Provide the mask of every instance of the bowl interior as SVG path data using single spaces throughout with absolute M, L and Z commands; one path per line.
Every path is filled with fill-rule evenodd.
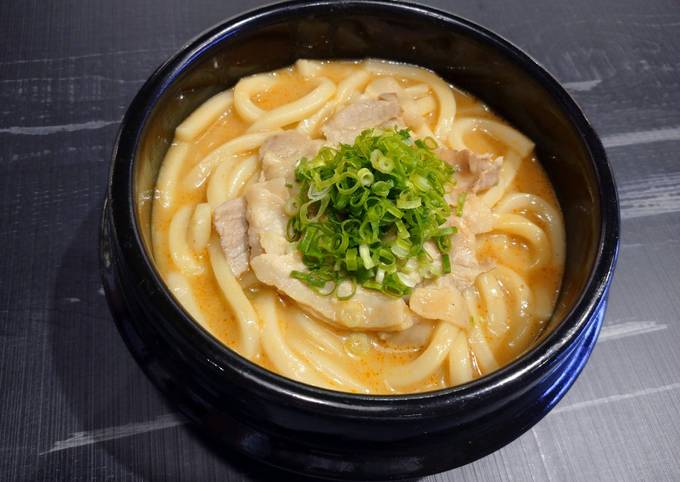
M 501 43 L 498 38 L 465 22 L 448 20 L 433 14 L 418 14 L 417 7 L 340 3 L 322 10 L 299 4 L 275 15 L 251 17 L 247 22 L 236 22 L 223 31 L 215 30 L 203 35 L 198 43 L 175 59 L 174 78 L 149 111 L 136 153 L 134 168 L 133 187 L 138 226 L 148 255 L 151 259 L 150 228 L 151 200 L 157 174 L 164 155 L 172 141 L 175 127 L 195 108 L 214 93 L 234 85 L 241 77 L 290 65 L 300 58 L 327 59 L 361 59 L 371 57 L 416 64 L 431 69 L 448 81 L 478 97 L 536 143 L 536 151 L 554 186 L 564 214 L 567 239 L 567 257 L 561 293 L 547 332 L 558 326 L 579 299 L 593 271 L 598 249 L 602 219 L 597 176 L 590 153 L 575 123 L 570 117 L 575 111 L 565 92 L 543 71 L 521 54 Z

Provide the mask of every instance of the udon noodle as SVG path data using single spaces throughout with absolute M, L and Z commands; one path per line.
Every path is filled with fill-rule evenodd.
M 561 282 L 566 247 L 562 215 L 550 182 L 535 156 L 533 142 L 491 112 L 484 104 L 424 68 L 375 60 L 322 62 L 301 60 L 291 67 L 249 77 L 206 101 L 178 126 L 158 176 L 152 214 L 152 245 L 155 264 L 172 293 L 193 318 L 220 341 L 254 363 L 298 381 L 334 390 L 371 394 L 393 394 L 429 391 L 472 381 L 516 359 L 537 340 L 553 310 Z M 409 130 L 413 139 L 424 139 L 440 158 L 456 167 L 455 196 L 451 195 L 450 268 L 429 279 L 419 278 L 399 298 L 362 288 L 348 300 L 315 291 L 288 275 L 276 278 L 274 266 L 283 259 L 300 264 L 295 240 L 281 245 L 281 206 L 257 211 L 264 196 L 273 194 L 276 182 L 290 190 L 296 179 L 266 156 L 278 138 L 290 152 L 286 139 L 302 141 L 310 159 L 322 145 L 338 146 L 337 133 L 349 145 L 362 128 Z M 367 107 L 370 112 L 333 131 L 343 118 L 342 111 L 353 105 Z M 376 111 L 396 105 L 391 127 L 378 121 Z M 378 283 L 386 275 L 373 268 Z

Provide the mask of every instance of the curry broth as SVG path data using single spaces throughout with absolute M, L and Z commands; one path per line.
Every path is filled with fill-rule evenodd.
M 193 291 L 197 303 L 204 314 L 205 328 L 224 344 L 239 349 L 238 326 L 223 297 L 210 265 L 207 252 L 196 256 L 205 269 L 203 274 L 187 278 Z M 415 359 L 423 350 L 403 345 L 395 346 L 375 335 L 369 337 L 371 348 L 364 356 L 357 356 L 348 348 L 348 356 L 343 358 L 346 369 L 377 393 L 386 393 L 390 391 L 381 376 L 387 368 Z M 232 106 L 201 136 L 190 145 L 188 157 L 178 178 L 183 179 L 199 161 L 220 145 L 244 133 L 248 124 L 241 119 Z M 179 207 L 204 202 L 206 183 L 194 191 L 183 190 L 177 183 L 175 210 L 154 211 L 152 221 L 152 235 L 154 239 L 154 254 L 159 270 L 164 277 L 170 272 L 177 269 L 169 253 L 167 234 L 173 216 Z M 280 70 L 275 74 L 279 80 L 274 87 L 254 97 L 253 102 L 262 109 L 269 110 L 298 99 L 311 91 L 316 85 L 291 68 Z M 532 154 L 522 162 L 512 188 L 524 192 L 538 195 L 559 211 L 557 200 L 546 174 Z M 532 274 L 528 279 L 529 285 L 542 287 L 553 304 L 559 290 L 562 273 L 560 266 L 549 266 Z M 473 96 L 454 88 L 454 92 L 459 116 L 470 114 L 503 122 Z M 505 155 L 505 146 L 479 130 L 466 136 L 466 142 L 475 152 L 491 152 L 495 157 Z M 320 74 L 336 81 L 358 68 L 357 63 L 345 62 L 324 63 Z M 418 384 L 412 391 L 426 391 L 446 386 L 443 367 L 433 374 L 426 382 Z M 493 348 L 500 365 L 505 364 L 517 356 L 515 351 L 502 344 Z M 251 298 L 263 291 L 275 289 L 256 282 L 244 292 Z M 284 317 L 281 321 L 281 331 L 294 336 L 298 328 Z M 341 336 L 346 349 L 351 333 L 328 325 L 323 327 Z M 515 239 L 518 256 L 531 256 L 529 250 L 523 240 Z M 480 259 L 494 261 L 484 246 L 484 238 L 478 241 Z M 263 353 L 255 361 L 266 368 L 273 369 L 272 364 Z M 434 128 L 437 111 L 427 117 L 430 128 Z M 531 334 L 532 340 L 537 337 L 542 327 L 537 325 Z M 286 306 L 292 302 L 277 294 L 281 304 Z M 406 86 L 414 84 L 410 80 L 396 79 Z M 474 365 L 475 377 L 480 375 L 479 369 Z M 480 312 L 484 313 L 484 307 L 479 305 Z M 253 151 L 242 156 L 257 154 Z M 248 272 L 243 277 L 253 277 Z M 378 77 L 371 73 L 371 79 Z

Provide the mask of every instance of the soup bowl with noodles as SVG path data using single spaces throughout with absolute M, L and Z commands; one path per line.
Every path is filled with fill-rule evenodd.
M 275 467 L 322 477 L 375 479 L 414 477 L 463 465 L 502 447 L 538 422 L 568 391 L 590 355 L 603 319 L 619 243 L 618 201 L 612 175 L 599 139 L 572 99 L 547 72 L 507 41 L 471 22 L 433 9 L 401 3 L 320 1 L 277 4 L 234 18 L 200 35 L 152 74 L 128 109 L 116 142 L 101 230 L 101 265 L 106 294 L 121 335 L 147 376 L 219 447 L 235 449 Z

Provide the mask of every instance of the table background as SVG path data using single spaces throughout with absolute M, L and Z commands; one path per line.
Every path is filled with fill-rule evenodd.
M 262 480 L 284 476 L 267 472 L 233 454 L 223 458 L 208 447 L 164 401 L 135 364 L 115 330 L 104 299 L 97 268 L 97 227 L 113 139 L 124 110 L 146 77 L 163 60 L 199 31 L 261 2 L 202 0 L 37 1 L 3 0 L 0 4 L 0 480 Z M 567 86 L 601 135 L 616 175 L 621 198 L 623 229 L 622 249 L 603 332 L 589 364 L 567 397 L 536 427 L 505 448 L 477 462 L 427 480 L 549 480 L 680 480 L 680 286 L 677 279 L 680 266 L 680 2 L 668 0 L 625 1 L 593 0 L 500 2 L 464 0 L 429 2 L 487 26 L 527 51 Z

